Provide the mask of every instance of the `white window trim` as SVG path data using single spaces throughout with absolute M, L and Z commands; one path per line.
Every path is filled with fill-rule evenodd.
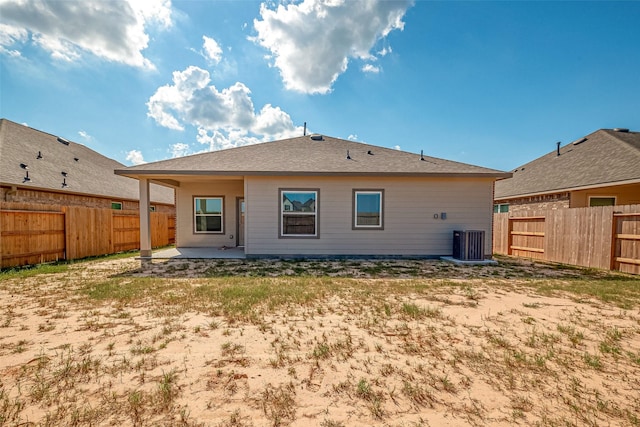
M 379 230 L 384 229 L 384 190 L 378 189 L 364 190 L 366 189 L 353 189 L 353 229 L 377 229 Z M 376 225 L 358 224 L 358 194 L 380 194 L 380 202 L 379 209 L 380 215 L 379 220 L 379 224 Z
M 318 238 L 319 234 L 318 213 L 318 209 L 319 189 L 279 189 L 279 207 L 280 217 L 279 238 Z M 302 193 L 314 193 L 315 207 L 314 212 L 296 212 L 292 210 L 286 211 L 284 208 L 283 197 L 285 193 L 295 193 L 293 192 Z M 315 216 L 314 227 L 314 234 L 284 234 L 284 216 L 285 212 L 289 216 Z
M 193 196 L 193 230 L 194 234 L 224 234 L 224 209 L 225 209 L 223 196 Z M 221 214 L 201 214 L 197 213 L 196 208 L 196 199 L 221 199 Z M 221 217 L 221 231 L 197 231 L 197 222 L 196 218 L 199 216 Z

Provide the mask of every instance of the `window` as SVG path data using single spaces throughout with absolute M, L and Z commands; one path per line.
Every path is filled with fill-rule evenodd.
M 151 204 L 149 208 L 150 212 L 154 212 L 156 211 L 156 207 L 152 205 Z
M 318 190 L 280 190 L 280 215 L 281 219 L 280 228 L 280 237 L 318 237 L 317 216 L 317 208 Z
M 494 213 L 504 213 L 509 212 L 509 204 L 494 204 Z
M 194 197 L 194 229 L 195 233 L 223 233 L 223 201 L 224 201 L 223 197 Z
M 383 229 L 383 190 L 353 190 L 353 206 L 354 218 L 353 229 Z
M 122 210 L 122 202 L 111 202 L 111 209 L 118 210 Z
M 616 197 L 589 197 L 589 207 L 604 206 L 615 206 L 616 202 Z

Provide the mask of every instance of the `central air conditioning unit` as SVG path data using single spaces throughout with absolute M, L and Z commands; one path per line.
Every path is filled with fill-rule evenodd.
M 484 260 L 484 236 L 485 232 L 480 230 L 455 230 L 453 233 L 453 258 L 465 261 L 473 261 Z

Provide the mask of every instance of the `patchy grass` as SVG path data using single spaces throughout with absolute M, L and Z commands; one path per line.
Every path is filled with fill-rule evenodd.
M 22 279 L 40 275 L 64 273 L 69 271 L 70 267 L 96 261 L 103 261 L 129 258 L 140 253 L 137 251 L 129 251 L 103 256 L 82 258 L 84 259 L 66 261 L 66 260 L 42 264 L 30 265 L 19 267 L 12 267 L 0 269 L 0 281 L 15 279 Z
M 0 274 L 0 425 L 77 425 L 286 426 L 291 425 L 352 426 L 385 425 L 541 425 L 638 425 L 640 374 L 640 279 L 634 276 L 507 259 L 497 266 L 463 267 L 436 261 L 337 260 L 151 262 L 143 266 L 129 258 L 109 258 Z

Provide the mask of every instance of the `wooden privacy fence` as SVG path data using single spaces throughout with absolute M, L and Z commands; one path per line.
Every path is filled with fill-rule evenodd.
M 60 260 L 69 260 L 139 249 L 139 215 L 137 211 L 122 211 L 106 209 L 79 207 L 51 207 L 19 205 L 10 206 L 4 203 L 0 213 L 0 267 L 4 268 Z M 151 225 L 152 247 L 160 247 L 175 243 L 175 215 L 165 213 L 151 212 Z
M 563 209 L 511 214 L 507 213 L 494 214 L 493 253 L 511 255 L 581 266 L 615 270 L 640 275 L 640 205 L 627 205 L 625 206 L 613 206 Z

